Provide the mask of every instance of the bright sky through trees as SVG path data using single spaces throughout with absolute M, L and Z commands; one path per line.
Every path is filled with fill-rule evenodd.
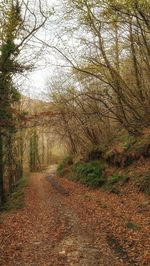
M 56 53 L 54 56 L 54 51 L 46 46 L 43 42 L 45 42 L 51 45 L 55 42 L 55 45 L 58 40 L 55 39 L 59 36 L 56 36 L 59 31 L 58 20 L 57 20 L 61 5 L 61 0 L 48 0 L 47 3 L 48 9 L 52 11 L 52 15 L 49 20 L 47 24 L 46 23 L 45 28 L 38 32 L 39 33 L 35 36 L 39 38 L 38 39 L 34 38 L 35 44 L 35 48 L 37 44 L 41 47 L 41 52 L 40 50 L 41 55 L 37 60 L 35 66 L 35 67 L 25 78 L 22 85 L 22 90 L 23 94 L 27 95 L 33 98 L 41 97 L 42 94 L 46 92 L 46 81 L 51 79 L 56 72 L 57 70 L 57 65 L 59 65 L 58 60 L 58 58 L 56 58 Z M 40 44 L 40 40 L 43 41 Z

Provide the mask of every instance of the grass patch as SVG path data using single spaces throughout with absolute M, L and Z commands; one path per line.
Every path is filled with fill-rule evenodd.
M 123 135 L 121 138 L 121 140 L 123 148 L 128 149 L 137 141 L 137 138 L 134 136 L 126 134 L 127 135 Z
M 81 163 L 76 164 L 73 169 L 74 175 L 73 173 L 72 179 L 76 181 L 80 181 L 82 183 L 87 185 L 88 186 L 92 187 L 96 187 L 100 186 L 104 184 L 105 180 L 103 176 L 103 170 L 99 163 L 100 162 L 94 161 L 93 162 Z
M 10 194 L 8 198 L 6 203 L 2 206 L 1 210 L 4 211 L 15 209 L 20 209 L 24 207 L 25 206 L 24 197 L 25 193 L 25 189 L 27 185 L 27 179 L 25 178 L 21 178 L 16 184 L 14 192 Z
M 111 192 L 116 194 L 120 194 L 120 192 L 119 187 L 124 185 L 129 181 L 129 177 L 126 175 L 121 175 L 117 173 L 112 174 L 114 175 L 108 177 L 106 182 L 105 183 L 103 188 L 105 192 L 106 191 Z
M 65 172 L 65 168 L 68 166 L 72 165 L 73 163 L 72 156 L 66 156 L 68 157 L 64 158 L 63 162 L 62 160 L 61 162 L 58 166 L 57 170 L 57 174 L 60 176 L 64 176 Z
M 122 176 L 117 174 L 113 174 L 112 176 L 108 178 L 108 183 L 113 185 L 114 184 L 118 182 L 122 179 Z
M 117 183 L 120 183 L 120 185 L 123 185 L 129 181 L 129 177 L 126 175 L 121 175 L 116 173 L 114 174 L 108 178 L 108 184 L 113 185 Z
M 128 229 L 137 230 L 139 227 L 136 223 L 132 221 L 128 221 L 126 224 L 126 226 Z

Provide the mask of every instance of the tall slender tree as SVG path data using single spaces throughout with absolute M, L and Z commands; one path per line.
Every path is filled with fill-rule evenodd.
M 30 69 L 30 66 L 26 63 L 21 63 L 19 59 L 19 55 L 24 47 L 35 33 L 45 24 L 47 18 L 42 11 L 41 4 L 41 0 L 38 1 L 40 13 L 41 19 L 37 19 L 35 12 L 30 10 L 29 1 L 9 0 L 7 1 L 1 1 L 0 8 L 0 19 L 2 23 L 2 27 L 0 33 L 0 204 L 3 203 L 5 196 L 4 185 L 7 175 L 9 180 L 7 183 L 9 183 L 11 188 L 13 171 L 12 169 L 15 162 L 13 151 L 14 134 L 16 130 L 16 126 L 18 122 L 18 114 L 14 108 L 20 99 L 20 94 L 14 83 L 14 76 L 25 71 Z M 32 16 L 33 20 L 31 19 L 32 24 L 26 23 L 27 18 L 27 14 L 30 14 L 30 18 Z

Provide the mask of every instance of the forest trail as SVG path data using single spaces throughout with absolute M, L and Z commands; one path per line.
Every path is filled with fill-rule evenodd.
M 117 238 L 110 234 L 108 229 L 111 222 L 108 218 L 110 210 L 108 211 L 106 206 L 99 202 L 102 214 L 101 218 L 96 215 L 100 211 L 96 205 L 94 210 L 91 204 L 97 192 L 89 190 L 85 187 L 79 184 L 70 181 L 55 177 L 55 166 L 50 168 L 44 173 L 36 173 L 31 175 L 29 181 L 29 185 L 26 192 L 26 206 L 24 209 L 4 215 L 4 219 L 0 226 L 0 265 L 3 266 L 39 266 L 55 266 L 64 265 L 69 266 L 73 265 L 80 266 L 93 266 L 102 265 L 106 266 L 139 265 L 149 265 L 147 264 L 138 264 L 118 242 Z M 107 199 L 111 197 L 108 194 Z M 105 211 L 105 217 L 103 213 Z M 135 238 L 137 237 L 135 232 Z M 136 247 L 138 253 L 138 247 Z

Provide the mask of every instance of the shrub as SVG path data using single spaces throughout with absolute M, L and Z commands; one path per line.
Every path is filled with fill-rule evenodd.
M 103 177 L 103 172 L 102 168 L 98 162 L 97 161 L 93 161 L 93 162 L 84 163 L 80 163 L 75 165 L 73 170 L 74 172 L 73 179 L 81 182 L 82 183 L 88 185 L 86 186 L 96 187 L 101 186 L 105 181 Z
M 25 193 L 25 189 L 27 185 L 27 179 L 25 178 L 21 178 L 16 184 L 15 188 L 13 193 L 10 194 L 6 202 L 2 208 L 1 209 L 2 211 L 15 209 L 19 209 L 23 208 L 25 203 L 24 200 Z
M 118 183 L 121 185 L 123 185 L 128 182 L 130 178 L 128 177 L 130 176 L 125 175 L 121 175 L 117 173 L 114 174 L 108 178 L 108 184 L 112 185 Z
M 64 160 L 59 164 L 57 169 L 57 173 L 59 176 L 63 176 L 65 172 L 65 168 L 68 166 L 73 164 L 73 161 L 72 156 L 66 156 L 68 157 L 64 158 Z

